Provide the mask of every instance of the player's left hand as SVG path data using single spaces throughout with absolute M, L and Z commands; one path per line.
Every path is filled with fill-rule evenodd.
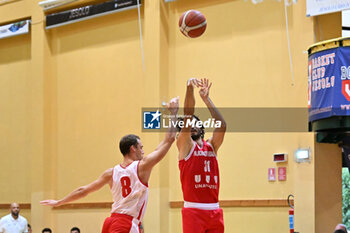
M 209 80 L 206 78 L 202 79 L 201 79 L 199 83 L 200 88 L 199 93 L 202 99 L 205 100 L 209 97 L 209 91 L 212 84 L 211 81 L 209 84 Z

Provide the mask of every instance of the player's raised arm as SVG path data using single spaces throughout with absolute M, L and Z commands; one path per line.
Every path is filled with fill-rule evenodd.
M 199 80 L 195 78 L 192 78 L 187 81 L 187 85 L 185 98 L 184 103 L 184 123 L 182 128 L 177 139 L 177 146 L 179 153 L 179 160 L 183 159 L 187 156 L 191 149 L 193 145 L 193 142 L 191 136 L 191 128 L 186 122 L 191 121 L 194 113 L 195 101 L 194 92 L 194 88 L 199 86 Z
M 206 79 L 202 79 L 199 83 L 200 88 L 199 93 L 202 99 L 208 108 L 213 119 L 221 121 L 221 127 L 217 128 L 214 129 L 213 136 L 207 140 L 213 146 L 216 154 L 224 139 L 224 137 L 226 130 L 226 123 L 223 117 L 219 111 L 215 106 L 212 101 L 209 97 L 209 91 L 212 84 L 211 82 L 209 85 L 209 80 L 205 78 Z
M 112 182 L 112 180 L 113 168 L 109 168 L 111 169 L 106 170 L 98 179 L 91 183 L 85 186 L 80 187 L 76 189 L 69 194 L 67 196 L 60 200 L 45 200 L 40 202 L 40 204 L 54 207 L 62 205 L 82 198 L 86 196 L 90 193 L 98 190 L 104 186 L 106 184 Z
M 139 170 L 138 170 L 140 178 L 142 182 L 147 183 L 149 179 L 151 172 L 152 168 L 162 159 L 163 159 L 166 154 L 175 140 L 176 134 L 176 126 L 174 126 L 174 124 L 176 120 L 177 114 L 179 107 L 179 97 L 176 97 L 171 100 L 167 105 L 171 115 L 171 123 L 169 128 L 165 135 L 164 139 L 157 147 L 153 152 L 143 158 L 140 162 L 139 166 Z
M 199 80 L 195 78 L 192 78 L 187 81 L 187 83 L 186 94 L 184 102 L 184 114 L 190 116 L 192 116 L 194 113 L 195 101 L 194 92 L 194 88 L 197 87 L 200 80 Z

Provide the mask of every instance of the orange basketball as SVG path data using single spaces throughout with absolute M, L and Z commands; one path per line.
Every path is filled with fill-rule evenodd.
M 198 11 L 194 10 L 189 10 L 182 14 L 180 18 L 179 23 L 180 31 L 187 37 L 195 38 L 200 36 L 205 32 L 207 24 L 206 19 L 202 13 Z

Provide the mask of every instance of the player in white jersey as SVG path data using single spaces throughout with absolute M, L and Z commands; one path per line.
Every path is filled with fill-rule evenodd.
M 119 143 L 120 150 L 124 157 L 123 162 L 113 168 L 108 169 L 95 181 L 87 185 L 78 188 L 60 200 L 47 200 L 39 202 L 43 205 L 54 206 L 59 206 L 79 199 L 84 197 L 90 193 L 98 190 L 108 183 L 110 186 L 114 201 L 111 211 L 112 215 L 106 219 L 103 226 L 102 233 L 140 233 L 140 225 L 146 208 L 148 196 L 148 181 L 150 177 L 152 169 L 166 154 L 175 140 L 176 132 L 176 128 L 170 127 L 166 134 L 164 139 L 152 153 L 144 157 L 143 145 L 138 136 L 130 134 L 123 137 Z M 167 105 L 172 117 L 172 121 L 176 121 L 176 116 L 179 106 L 179 97 L 172 99 Z

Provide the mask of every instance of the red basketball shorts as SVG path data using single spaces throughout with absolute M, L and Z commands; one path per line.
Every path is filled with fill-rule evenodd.
M 193 208 L 183 208 L 182 211 L 183 233 L 224 233 L 223 209 L 209 210 L 205 210 Z
M 123 214 L 114 213 L 110 216 L 112 217 L 107 217 L 104 222 L 102 230 L 102 233 L 139 233 L 141 232 L 138 224 L 137 224 L 133 221 L 133 217 Z

